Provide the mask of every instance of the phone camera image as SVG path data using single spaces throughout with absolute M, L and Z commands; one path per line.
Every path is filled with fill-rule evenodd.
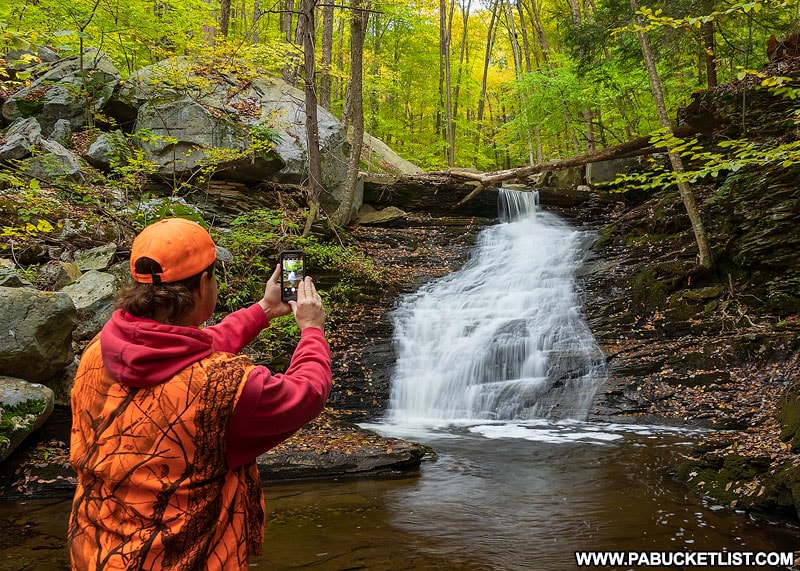
M 305 278 L 304 257 L 302 251 L 290 251 L 288 252 L 282 252 L 280 257 L 281 269 L 281 296 L 284 301 L 293 300 L 297 300 L 297 289 L 300 283 Z

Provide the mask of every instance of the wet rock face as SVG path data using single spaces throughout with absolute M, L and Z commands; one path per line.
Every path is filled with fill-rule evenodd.
M 782 396 L 778 406 L 778 411 L 776 416 L 781 430 L 781 439 L 785 442 L 789 443 L 794 449 L 800 449 L 800 382 L 795 382 L 786 391 Z
M 724 265 L 747 293 L 762 301 L 768 310 L 783 313 L 800 311 L 800 227 L 797 218 L 800 207 L 800 190 L 797 185 L 800 167 L 796 166 L 782 170 L 764 172 L 760 170 L 729 177 L 719 190 L 711 210 L 711 228 L 715 235 L 727 237 L 723 244 L 718 245 L 720 263 Z

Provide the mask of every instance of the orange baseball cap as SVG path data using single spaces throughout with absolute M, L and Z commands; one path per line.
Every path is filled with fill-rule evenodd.
M 142 283 L 170 283 L 182 280 L 195 275 L 208 268 L 214 260 L 226 261 L 232 260 L 232 254 L 224 248 L 216 246 L 208 232 L 200 225 L 192 221 L 179 218 L 171 218 L 156 222 L 146 227 L 134 240 L 131 251 L 130 268 L 134 281 Z M 144 257 L 152 259 L 161 266 L 162 272 L 154 274 L 135 272 L 136 261 Z

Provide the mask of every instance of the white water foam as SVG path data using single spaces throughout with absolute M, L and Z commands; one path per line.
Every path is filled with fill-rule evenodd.
M 403 298 L 393 315 L 397 357 L 387 421 L 393 423 L 430 425 L 448 421 L 511 421 L 541 418 L 584 418 L 596 391 L 606 378 L 605 358 L 584 319 L 576 273 L 584 259 L 593 235 L 573 229 L 552 213 L 537 212 L 535 194 L 501 190 L 500 210 L 509 220 L 483 230 L 470 260 L 463 268 Z

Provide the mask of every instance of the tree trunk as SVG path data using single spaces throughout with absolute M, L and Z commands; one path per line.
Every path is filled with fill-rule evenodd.
M 251 33 L 250 38 L 251 44 L 256 45 L 260 42 L 260 35 L 259 30 L 260 22 L 262 15 L 260 0 L 254 0 L 253 9 L 253 21 Z
M 702 28 L 703 32 L 704 56 L 708 88 L 718 85 L 717 76 L 715 34 L 714 28 L 715 24 L 712 19 L 711 21 L 703 23 Z M 713 0 L 704 0 L 703 5 L 704 14 L 709 14 L 714 10 Z
M 447 0 L 440 0 L 439 5 L 440 39 L 439 45 L 440 49 L 439 96 L 440 106 L 437 123 L 445 143 L 447 165 L 453 166 L 454 160 L 453 121 L 452 112 L 452 85 L 450 63 L 450 57 L 452 22 L 452 12 L 455 0 L 451 0 L 449 10 Z
M 525 70 L 528 74 L 532 71 L 531 54 L 529 38 L 527 27 L 523 10 L 521 0 L 517 0 L 516 4 L 520 22 L 520 30 L 522 35 L 523 41 L 522 47 L 524 63 L 525 63 Z
M 679 178 L 684 171 L 683 163 L 679 154 L 671 151 L 668 154 L 674 171 L 678 177 L 678 188 L 693 229 L 699 252 L 699 265 L 707 269 L 711 268 L 713 264 L 713 259 L 701 215 L 696 203 L 694 194 L 689 184 Z M 630 0 L 636 25 L 639 31 L 637 32 L 644 60 L 648 73 L 660 123 L 664 127 L 673 132 L 664 101 L 662 84 L 658 75 L 652 55 L 648 38 L 643 29 L 642 17 L 636 14 L 639 8 L 637 0 Z
M 202 29 L 202 36 L 205 41 L 206 45 L 213 47 L 215 43 L 216 27 L 203 24 Z M 212 4 L 212 0 L 201 0 L 206 4 Z
M 333 30 L 334 12 L 334 7 L 332 3 L 324 3 L 322 11 L 322 47 L 321 62 L 322 70 L 320 82 L 319 97 L 319 102 L 322 107 L 331 111 L 331 96 L 332 80 L 330 72 L 332 64 Z
M 492 0 L 490 22 L 488 27 L 481 86 L 480 94 L 478 102 L 477 119 L 479 130 L 484 116 L 487 93 L 488 81 L 488 72 L 491 61 L 492 48 L 494 44 L 495 32 L 497 17 L 498 0 Z
M 458 71 L 453 99 L 453 109 L 452 114 L 454 118 L 458 117 L 459 99 L 462 81 L 465 65 L 468 61 L 468 26 L 471 2 L 470 0 L 466 0 L 465 5 L 461 6 L 462 20 L 462 33 L 461 42 L 459 48 L 459 58 Z M 456 137 L 455 128 L 455 123 L 454 121 L 453 136 L 454 142 Z
M 284 10 L 280 14 L 280 26 L 283 33 L 286 44 L 293 47 L 293 26 L 294 0 L 285 0 Z M 297 87 L 298 81 L 298 72 L 297 67 L 294 63 L 293 51 L 290 46 L 288 51 L 289 55 L 286 59 L 283 69 L 283 79 L 292 86 Z M 299 17 L 298 19 L 298 27 L 299 25 Z
M 301 34 L 304 57 L 304 84 L 306 119 L 308 164 L 309 168 L 308 199 L 310 210 L 303 233 L 304 237 L 309 234 L 319 208 L 319 198 L 323 189 L 322 182 L 321 154 L 319 143 L 318 114 L 318 105 L 315 80 L 316 66 L 314 46 L 314 12 L 316 0 L 301 0 L 300 12 L 298 18 L 298 30 Z
M 521 49 L 519 43 L 516 30 L 514 15 L 511 4 L 511 0 L 503 0 L 504 2 L 510 42 L 515 66 L 515 76 L 518 80 L 524 75 L 525 71 L 522 61 Z M 529 164 L 535 164 L 533 141 L 531 130 L 525 124 L 525 134 L 529 156 Z M 524 112 L 526 105 L 526 97 L 520 90 L 519 100 L 520 112 Z
M 220 5 L 220 13 L 219 24 L 220 32 L 223 37 L 227 37 L 228 35 L 230 19 L 231 4 L 231 0 L 221 0 Z
M 550 48 L 541 18 L 540 11 L 536 0 L 531 0 L 531 8 L 534 22 L 539 39 L 545 64 L 549 64 L 549 58 Z
M 358 183 L 359 167 L 364 134 L 363 91 L 363 50 L 366 30 L 369 14 L 369 3 L 364 11 L 361 6 L 361 0 L 352 0 L 351 39 L 351 72 L 348 102 L 349 112 L 353 127 L 351 150 L 348 165 L 345 194 L 334 215 L 334 223 L 342 227 L 351 221 L 353 213 L 355 195 Z

